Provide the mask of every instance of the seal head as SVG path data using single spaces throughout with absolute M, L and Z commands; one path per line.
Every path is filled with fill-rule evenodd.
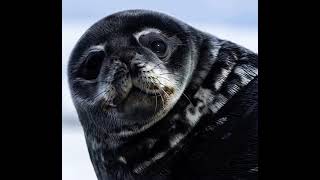
M 95 24 L 83 35 L 75 47 L 70 58 L 69 69 L 69 82 L 74 103 L 77 109 L 82 125 L 86 127 L 93 125 L 101 131 L 110 134 L 117 136 L 124 136 L 137 133 L 151 126 L 164 117 L 177 101 L 182 94 L 191 76 L 194 65 L 192 59 L 194 46 L 188 37 L 191 36 L 185 30 L 184 25 L 173 19 L 165 18 L 164 15 L 155 13 L 134 15 L 135 11 L 119 13 L 106 17 Z

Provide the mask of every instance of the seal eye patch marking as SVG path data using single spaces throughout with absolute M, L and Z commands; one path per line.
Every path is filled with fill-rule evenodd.
M 126 159 L 122 156 L 121 155 L 118 159 L 118 161 L 124 164 L 128 164 L 127 163 Z
M 140 32 L 134 34 L 135 37 L 140 44 L 145 47 L 149 49 L 154 53 L 161 59 L 165 59 L 168 55 L 169 53 L 170 43 L 170 39 L 163 34 L 160 30 L 152 28 L 147 28 Z
M 104 51 L 99 49 L 95 49 L 95 50 L 88 51 L 90 52 L 84 57 L 84 60 L 80 66 L 79 77 L 88 80 L 92 80 L 96 79 L 100 72 L 101 66 L 103 61 L 105 57 L 105 55 Z
M 161 31 L 159 29 L 151 28 L 147 28 L 139 32 L 133 34 L 136 39 L 139 40 L 139 39 L 142 35 L 146 35 L 150 33 L 156 33 L 161 34 Z
M 170 47 L 170 43 L 168 39 L 164 36 L 161 34 L 152 32 L 152 33 L 147 34 L 145 35 L 141 35 L 138 40 L 141 45 L 149 49 L 161 59 L 164 59 L 168 55 Z

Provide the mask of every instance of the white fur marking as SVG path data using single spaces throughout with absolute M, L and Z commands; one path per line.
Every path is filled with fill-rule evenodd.
M 248 84 L 258 73 L 258 69 L 250 65 L 243 65 L 239 67 L 237 67 L 234 69 L 234 73 L 241 77 L 241 83 L 244 84 Z
M 91 146 L 93 150 L 96 150 L 101 147 L 101 143 L 96 143 L 98 142 L 94 139 L 93 139 L 89 142 L 91 142 Z
M 216 47 L 212 50 L 211 51 L 211 52 L 213 56 L 213 58 L 217 58 L 215 57 L 217 56 L 220 49 L 220 46 L 217 47 Z
M 236 91 L 237 93 L 240 89 L 240 87 L 238 85 L 234 84 L 233 86 L 228 88 L 227 91 L 230 95 L 232 95 L 236 94 Z
M 215 89 L 216 90 L 220 89 L 220 88 L 222 84 L 225 80 L 231 71 L 231 69 L 226 69 L 222 68 L 222 70 L 221 74 L 219 74 L 215 81 L 214 85 Z
M 148 161 L 146 161 L 141 164 L 135 168 L 134 169 L 133 171 L 138 174 L 142 172 L 140 171 L 142 171 L 147 167 L 149 166 L 157 160 L 165 156 L 166 152 L 161 152 L 157 154 L 152 158 Z
M 201 116 L 207 112 L 206 109 L 206 107 L 203 108 L 205 108 L 203 112 L 200 112 L 200 108 L 201 106 L 205 106 L 209 102 L 213 100 L 213 95 L 211 89 L 201 88 L 201 86 L 194 96 L 195 98 L 199 98 L 202 102 L 198 102 L 196 106 L 195 107 L 191 104 L 188 105 L 186 109 L 186 117 L 189 122 L 190 125 L 193 126 L 198 122 Z M 190 108 L 194 108 L 194 113 L 192 114 L 189 109 L 192 109 Z
M 171 148 L 177 145 L 185 136 L 185 135 L 180 133 L 178 134 L 177 134 L 170 138 L 169 143 L 170 141 L 170 146 Z
M 95 45 L 90 47 L 88 51 L 90 52 L 91 51 L 100 50 L 104 51 L 104 44 L 98 44 L 100 45 Z
M 258 172 L 258 167 L 256 167 L 249 170 L 251 172 Z
M 121 163 L 127 164 L 127 163 L 126 159 L 122 156 L 120 156 L 119 158 L 118 156 L 118 161 L 123 162 Z
M 220 94 L 216 96 L 217 101 L 213 104 L 212 103 L 209 107 L 210 109 L 213 113 L 217 113 L 220 108 L 226 103 L 228 99 L 222 95 Z
M 202 114 L 199 111 L 199 107 L 197 106 L 201 103 L 197 103 L 199 104 L 195 107 L 191 104 L 188 105 L 186 109 L 186 118 L 191 126 L 193 126 L 197 123 L 200 118 Z M 189 109 L 191 108 L 194 108 L 194 114 L 191 113 Z
M 147 28 L 139 32 L 134 34 L 134 36 L 138 41 L 141 35 L 145 35 L 153 32 L 154 33 L 160 33 L 162 32 L 158 29 L 152 28 Z
M 213 99 L 213 97 L 212 90 L 200 87 L 199 89 L 194 96 L 196 98 L 198 98 L 204 102 L 205 104 Z
M 216 123 L 218 125 L 222 125 L 227 121 L 227 117 L 221 117 L 223 118 L 218 119 Z

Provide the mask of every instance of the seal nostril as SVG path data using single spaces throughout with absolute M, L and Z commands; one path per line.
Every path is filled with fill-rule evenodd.
M 124 50 L 124 51 L 118 53 L 121 61 L 128 65 L 129 65 L 133 58 L 135 57 L 136 53 L 136 52 L 130 50 L 128 51 Z
M 139 74 L 140 70 L 140 69 L 144 67 L 140 62 L 132 62 L 131 61 L 130 66 L 131 71 L 130 72 L 133 76 L 137 76 Z

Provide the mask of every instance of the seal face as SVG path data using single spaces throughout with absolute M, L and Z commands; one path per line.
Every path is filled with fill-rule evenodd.
M 99 180 L 120 179 L 132 180 L 151 179 L 165 180 L 174 179 L 257 179 L 258 164 L 257 159 L 257 97 L 258 75 L 258 56 L 249 50 L 229 41 L 220 39 L 212 35 L 200 31 L 170 16 L 156 12 L 144 10 L 130 10 L 116 13 L 100 20 L 87 30 L 77 43 L 71 55 L 68 67 L 69 84 L 74 104 L 84 131 L 91 160 Z
M 152 125 L 166 115 L 166 114 L 178 100 L 191 76 L 193 66 L 191 54 L 192 46 L 183 32 L 183 27 L 173 21 L 164 22 L 164 19 L 155 14 L 147 16 L 134 16 L 124 13 L 110 16 L 101 20 L 95 24 L 85 33 L 77 44 L 70 58 L 69 70 L 70 84 L 74 103 L 80 112 L 85 111 L 85 116 L 104 132 L 106 132 L 116 135 L 127 135 L 138 132 Z M 167 28 L 170 23 L 171 28 Z M 83 122 L 84 126 L 88 122 Z

